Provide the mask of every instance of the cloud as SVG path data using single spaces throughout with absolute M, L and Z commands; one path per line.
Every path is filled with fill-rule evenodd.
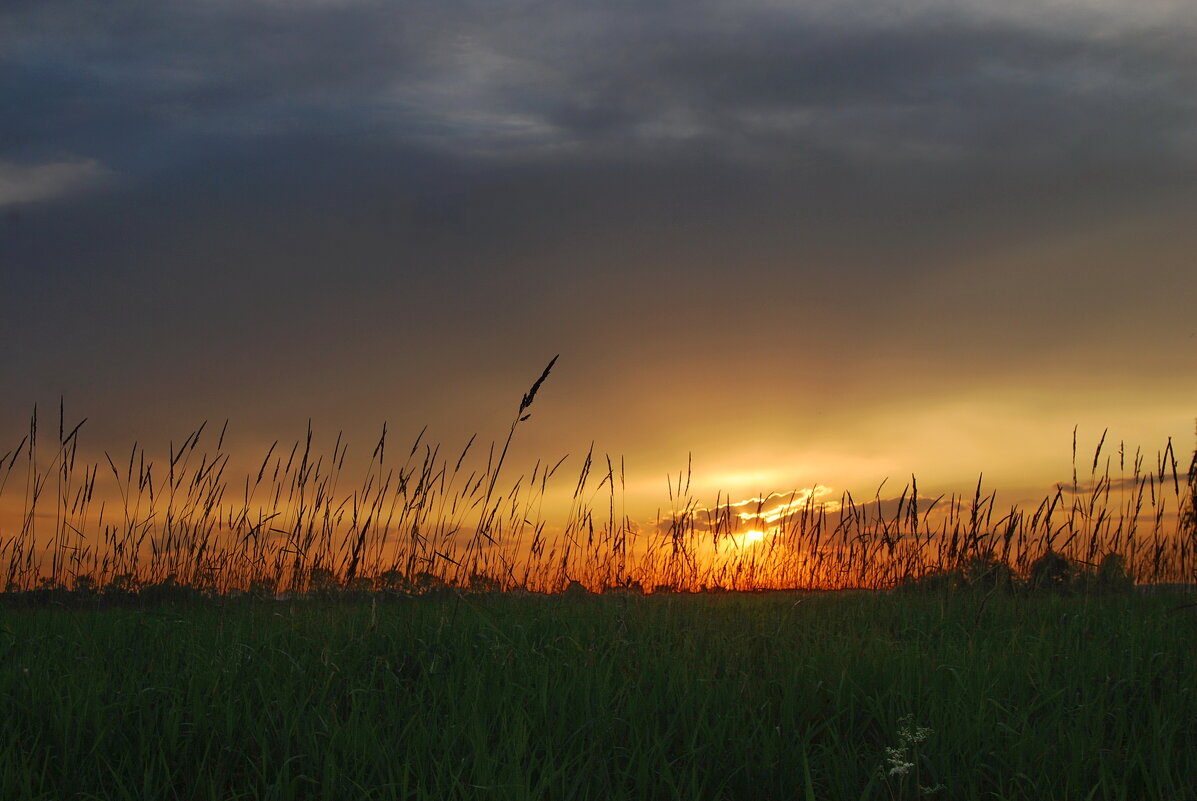
M 729 500 L 712 507 L 696 502 L 689 503 L 683 511 L 672 511 L 657 521 L 657 531 L 666 532 L 676 529 L 688 531 L 729 533 L 746 529 L 767 529 L 788 525 L 805 514 L 824 512 L 835 513 L 839 511 L 841 502 L 835 498 L 832 490 L 821 485 L 813 488 L 786 492 L 773 492 L 761 497 L 752 497 L 733 502 Z
M 87 3 L 32 4 L 0 17 L 7 86 L 27 106 L 17 132 L 68 142 L 81 130 L 132 160 L 164 152 L 145 143 L 183 136 L 254 137 L 329 132 L 430 146 L 461 157 L 507 160 L 612 159 L 637 162 L 683 157 L 797 166 L 832 161 L 864 165 L 954 166 L 975 158 L 1001 164 L 1035 161 L 1192 156 L 1197 66 L 1189 42 L 1197 14 L 1181 3 L 1155 2 L 1130 15 L 1122 4 L 945 2 L 855 3 L 694 2 L 449 4 L 410 0 L 406 2 L 208 3 L 121 3 L 99 10 Z
M 84 190 L 98 183 L 108 176 L 109 172 L 96 161 L 86 159 L 52 162 L 30 165 L 24 165 L 0 160 L 0 207 L 52 200 Z

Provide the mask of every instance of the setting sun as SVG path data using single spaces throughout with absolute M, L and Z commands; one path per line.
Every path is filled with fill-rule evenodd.
M 766 536 L 765 532 L 758 530 L 752 530 L 745 532 L 741 539 L 741 544 L 746 546 L 756 544 L 764 540 Z

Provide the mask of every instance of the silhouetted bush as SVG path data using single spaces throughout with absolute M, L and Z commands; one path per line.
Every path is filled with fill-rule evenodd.
M 978 555 L 971 558 L 963 567 L 960 574 L 962 585 L 966 587 L 987 590 L 999 589 L 1004 590 L 1012 590 L 1015 586 L 1015 575 L 1009 566 L 1003 562 L 991 556 L 982 556 Z
M 274 579 L 258 578 L 250 582 L 249 588 L 247 594 L 257 599 L 273 599 L 278 591 L 277 583 Z
M 1071 589 L 1078 574 L 1076 567 L 1064 556 L 1049 548 L 1046 552 L 1032 563 L 1029 578 L 1031 589 L 1036 590 L 1066 590 Z
M 1134 578 L 1129 572 L 1122 556 L 1116 553 L 1110 553 L 1103 558 L 1098 567 L 1095 582 L 1098 589 L 1105 591 L 1124 591 L 1132 589 L 1134 585 Z
M 99 589 L 96 584 L 95 579 L 88 575 L 77 575 L 73 582 L 73 593 L 79 596 L 93 596 L 97 594 Z
M 575 596 L 573 597 L 589 595 L 589 590 L 580 582 L 576 580 L 570 580 L 565 588 L 564 593 L 567 596 Z
M 143 604 L 160 604 L 192 602 L 201 597 L 201 593 L 192 587 L 180 584 L 175 575 L 171 574 L 161 581 L 140 587 L 137 592 L 137 598 Z
M 345 590 L 356 595 L 362 595 L 371 593 L 374 589 L 374 582 L 372 578 L 364 576 L 358 576 L 345 583 Z
M 422 571 L 415 576 L 414 590 L 417 594 L 435 597 L 447 596 L 453 594 L 453 587 L 438 575 L 427 571 Z
M 928 593 L 958 591 L 964 584 L 963 577 L 959 571 L 955 570 L 929 572 L 920 576 L 906 575 L 894 589 L 898 592 L 905 593 Z
M 497 593 L 501 591 L 501 585 L 499 581 L 492 577 L 477 573 L 474 573 L 469 577 L 468 588 L 471 593 L 480 594 Z
M 320 597 L 330 597 L 338 594 L 342 586 L 335 573 L 331 569 L 320 567 L 314 567 L 309 571 L 308 580 L 308 593 Z
M 379 590 L 389 594 L 409 594 L 413 588 L 405 573 L 398 570 L 392 569 L 381 572 L 375 579 L 375 587 Z
M 117 602 L 127 602 L 137 599 L 141 587 L 135 575 L 127 573 L 114 576 L 104 588 L 103 593 L 105 600 Z

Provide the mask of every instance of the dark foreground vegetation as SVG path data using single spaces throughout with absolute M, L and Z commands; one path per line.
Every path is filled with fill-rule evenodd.
M 1170 799 L 1197 798 L 1197 610 L 1186 593 L 1011 589 L 975 574 L 967 587 L 959 576 L 897 592 L 640 594 L 383 593 L 274 600 L 250 596 L 173 599 L 142 594 L 88 601 L 75 593 L 44 597 L 8 595 L 0 618 L 0 799 L 555 799 Z

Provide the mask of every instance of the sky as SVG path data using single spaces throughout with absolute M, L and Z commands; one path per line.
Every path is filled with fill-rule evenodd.
M 883 481 L 945 491 L 972 488 L 980 474 L 1011 501 L 1039 497 L 1070 474 L 1072 431 L 1089 450 L 1103 434 L 1153 455 L 1171 437 L 1189 451 L 1197 408 L 1197 6 L 1188 0 L 827 0 L 464 2 L 437 0 L 230 0 L 123 2 L 8 0 L 0 17 L 0 454 L 19 441 L 34 403 L 49 417 L 88 418 L 80 443 L 95 459 L 139 443 L 178 442 L 201 421 L 229 422 L 229 440 L 248 454 L 303 436 L 308 420 L 327 448 L 342 429 L 364 462 L 384 420 L 400 442 L 425 435 L 456 450 L 472 435 L 501 442 L 523 395 L 551 357 L 561 354 L 517 435 L 513 464 L 594 450 L 625 460 L 629 495 L 645 509 L 666 503 L 666 477 L 692 463 L 697 488 L 738 497 L 819 485 L 869 494 Z

